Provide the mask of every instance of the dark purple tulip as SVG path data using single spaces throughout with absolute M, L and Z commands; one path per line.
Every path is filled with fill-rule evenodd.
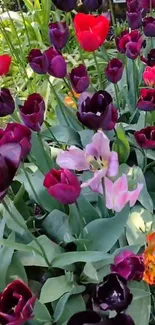
M 137 142 L 141 148 L 146 149 L 155 149 L 155 126 L 148 126 L 144 128 L 139 131 L 136 131 L 134 134 L 134 136 Z
M 118 314 L 117 316 L 111 319 L 112 323 L 110 324 L 106 324 L 109 325 L 135 325 L 134 321 L 132 319 L 129 315 L 123 314 Z
M 22 158 L 25 158 L 29 153 L 31 149 L 31 131 L 25 126 L 21 124 L 17 123 L 8 123 L 5 129 L 6 130 L 0 129 L 0 146 L 7 143 L 18 143 L 21 145 L 22 149 Z
M 140 96 L 137 103 L 137 108 L 144 111 L 150 111 L 155 110 L 155 89 L 151 88 L 152 89 L 146 88 L 142 88 L 140 91 Z
M 36 301 L 36 297 L 25 284 L 25 283 L 20 280 L 14 280 L 13 282 L 7 285 L 7 286 L 1 294 L 0 301 L 0 323 L 4 325 L 21 325 L 23 324 L 34 317 L 33 313 L 33 309 Z
M 114 310 L 118 313 L 119 313 L 127 309 L 127 308 L 131 303 L 133 297 L 128 287 L 127 286 L 127 281 L 117 273 L 112 273 L 108 275 L 103 279 L 103 282 L 96 286 L 96 291 L 93 298 L 93 308 L 94 310 L 99 312 L 101 311 Z
M 127 0 L 126 3 L 127 7 L 127 11 L 130 12 L 134 12 L 139 10 L 140 8 L 141 10 L 140 5 L 140 1 L 138 0 Z
M 150 7 L 153 9 L 155 8 L 155 0 L 151 0 L 151 4 L 152 5 L 150 6 L 150 2 L 150 0 L 141 0 L 141 6 L 142 10 L 143 8 L 149 11 L 150 11 Z
M 139 55 L 142 47 L 143 41 L 142 37 L 139 31 L 138 30 L 134 30 L 129 33 L 126 29 L 125 31 L 122 32 L 119 37 L 116 38 L 116 42 L 117 48 L 120 53 L 124 53 L 127 57 L 133 60 L 135 60 Z
M 39 74 L 46 74 L 48 69 L 48 61 L 46 56 L 44 56 L 44 54 L 38 49 L 32 49 L 29 54 L 28 57 L 28 61 L 33 71 Z
M 106 91 L 99 91 L 94 94 L 92 94 L 85 92 L 80 96 L 78 104 L 78 109 L 77 116 L 80 122 L 84 125 L 90 129 L 92 129 L 96 130 L 100 128 L 104 130 L 112 130 L 114 127 L 117 121 L 118 116 L 117 111 L 113 104 L 111 95 Z
M 66 76 L 67 70 L 67 66 L 64 57 L 56 50 L 52 47 L 49 48 L 49 49 L 44 52 L 44 54 L 46 57 L 48 61 L 48 73 L 53 76 L 57 78 L 64 78 Z
M 105 73 L 108 80 L 109 81 L 115 84 L 122 78 L 123 70 L 123 65 L 122 61 L 116 58 L 115 58 L 110 61 L 109 62 L 105 70 Z
M 98 9 L 99 9 L 102 4 L 102 0 L 82 0 L 83 4 L 88 11 L 94 11 Z
M 115 272 L 117 273 L 127 280 L 130 280 L 141 281 L 143 277 L 144 269 L 144 265 L 142 256 L 137 255 L 129 251 L 123 251 L 118 255 L 116 256 L 114 260 L 114 264 L 111 265 L 111 272 Z
M 53 23 L 50 23 L 49 26 L 49 38 L 51 43 L 57 50 L 61 50 L 66 44 L 69 38 L 69 31 L 68 27 L 65 22 L 57 22 Z
M 28 97 L 23 106 L 19 106 L 21 118 L 22 118 L 24 124 L 29 128 L 34 131 L 35 131 L 39 132 L 43 123 L 44 120 L 45 104 L 44 100 L 40 94 L 35 93 L 33 94 L 32 94 Z
M 141 56 L 141 61 L 142 61 L 147 64 L 147 65 L 152 67 L 155 66 L 155 49 L 153 49 L 148 53 L 147 57 Z
M 127 20 L 129 27 L 133 30 L 140 28 L 142 25 L 142 13 L 140 9 L 139 11 L 133 12 L 127 12 Z
M 21 160 L 21 156 L 22 150 L 21 145 L 17 143 L 6 143 L 8 144 L 1 145 L 0 148 L 0 176 L 1 174 L 0 183 L 0 199 L 3 199 L 7 191 L 9 186 L 10 186 L 12 181 L 19 166 Z M 0 321 L 1 323 L 1 319 Z
M 155 37 L 155 18 L 151 17 L 145 17 L 143 20 L 143 29 L 145 36 L 150 37 Z
M 85 91 L 89 86 L 90 79 L 89 78 L 86 67 L 82 64 L 81 64 L 77 67 L 72 69 L 71 74 L 70 72 L 69 76 L 71 83 L 72 87 L 75 91 L 77 93 L 81 93 Z
M 97 313 L 90 310 L 86 310 L 88 311 L 79 312 L 73 315 L 69 320 L 67 324 L 68 325 L 82 325 L 86 324 L 99 325 L 135 325 L 133 321 L 129 315 L 123 314 L 118 314 L 116 317 L 112 318 L 104 317 L 102 320 L 101 318 Z
M 10 92 L 9 89 L 3 88 L 1 88 L 0 91 L 0 117 L 3 117 L 9 115 L 13 113 L 15 108 L 15 104 Z
M 77 2 L 77 0 L 52 0 L 54 4 L 57 8 L 66 12 L 69 12 L 76 8 Z

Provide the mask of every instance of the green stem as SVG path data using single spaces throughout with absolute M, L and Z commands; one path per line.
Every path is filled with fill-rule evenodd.
M 3 198 L 2 203 L 5 209 L 8 213 L 11 218 L 12 219 L 13 219 L 16 224 L 21 228 L 30 236 L 31 236 L 32 240 L 33 241 L 34 241 L 39 248 L 39 252 L 40 250 L 42 254 L 41 254 L 45 261 L 48 266 L 50 267 L 51 265 L 47 258 L 46 253 L 44 249 L 35 236 L 33 236 L 31 232 L 29 230 L 25 224 L 24 224 L 14 215 L 13 214 L 8 207 L 8 206 L 4 199 Z M 37 249 L 37 254 L 39 253 Z M 35 248 L 34 249 L 35 251 Z
M 20 0 L 17 0 L 17 1 L 20 11 L 23 21 L 25 29 L 25 30 L 27 37 L 29 45 L 30 49 L 31 48 L 31 44 L 29 35 L 28 30 L 26 24 L 25 18 L 22 10 Z
M 144 174 L 147 168 L 147 156 L 145 152 L 145 150 L 143 150 L 144 160 L 143 172 Z
M 37 133 L 40 144 L 42 149 L 43 155 L 46 161 L 47 166 L 50 171 L 51 167 L 50 163 L 48 159 L 47 152 L 46 152 L 42 138 L 39 132 Z
M 100 71 L 101 73 L 98 63 L 97 58 L 95 52 L 93 52 L 94 61 L 95 61 L 96 68 L 98 75 L 100 83 L 100 88 L 102 91 L 102 79 L 101 75 Z
M 76 99 L 71 86 L 69 82 L 64 78 L 63 79 L 65 84 L 69 91 L 70 92 L 71 92 L 73 99 L 76 105 Z
M 85 64 L 83 54 L 82 49 L 78 41 L 77 40 L 78 52 L 80 53 L 80 57 L 83 64 L 84 66 Z M 70 12 L 70 22 L 72 26 L 74 33 L 75 38 L 76 38 L 74 26 L 71 14 Z
M 119 92 L 118 85 L 116 84 L 114 84 L 115 91 L 116 99 L 117 107 L 120 113 L 120 109 L 119 96 Z
M 59 147 L 59 143 L 52 131 L 51 128 L 51 127 L 47 121 L 45 120 L 44 119 L 44 123 L 52 137 L 58 145 Z
M 126 77 L 127 89 L 129 92 L 129 80 L 128 71 L 127 60 L 125 65 L 126 73 Z
M 35 190 L 35 189 L 32 183 L 28 173 L 24 165 L 24 164 L 23 162 L 22 169 L 28 182 L 35 197 L 36 201 L 37 203 L 38 201 L 38 203 L 42 208 L 42 205 L 39 197 Z
M 109 6 L 111 15 L 112 23 L 114 30 L 115 37 L 117 35 L 116 26 L 114 14 L 112 4 L 112 2 L 113 1 L 109 0 Z
M 137 91 L 138 93 L 136 78 L 137 80 L 136 71 L 136 67 L 135 62 L 136 61 L 132 60 L 133 72 L 133 82 L 134 86 L 135 98 L 135 108 L 136 110 L 137 98 Z

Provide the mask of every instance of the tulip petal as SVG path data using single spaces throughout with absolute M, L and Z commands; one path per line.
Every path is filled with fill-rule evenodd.
M 108 169 L 107 174 L 107 176 L 112 177 L 116 176 L 118 174 L 119 166 L 118 156 L 117 152 L 113 151 L 112 150 L 111 155 L 109 161 Z
M 103 169 L 102 169 L 94 173 L 94 176 L 89 180 L 83 183 L 82 183 L 81 187 L 83 188 L 88 186 L 90 187 L 92 191 L 102 194 L 103 194 L 102 178 L 105 176 L 107 169 L 105 168 Z
M 86 159 L 85 152 L 85 151 L 78 148 L 72 145 L 68 151 L 61 151 L 58 156 L 56 160 L 57 164 L 62 168 L 68 168 L 68 169 L 80 171 L 87 170 L 89 169 L 89 164 Z
M 138 183 L 138 185 L 136 189 L 132 191 L 129 191 L 128 194 L 128 199 L 130 202 L 130 207 L 134 206 L 136 202 L 137 201 L 141 191 L 143 188 L 143 184 Z

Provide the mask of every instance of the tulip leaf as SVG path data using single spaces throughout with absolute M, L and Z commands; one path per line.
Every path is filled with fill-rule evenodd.
M 50 278 L 46 281 L 41 290 L 40 297 L 40 302 L 45 303 L 52 302 L 58 299 L 64 294 L 71 291 L 72 287 L 73 287 L 73 283 L 69 282 L 67 282 L 67 279 L 65 275 L 62 275 L 62 276 Z
M 129 156 L 130 152 L 130 146 L 126 135 L 122 125 L 119 125 L 116 130 L 117 136 L 116 134 L 116 139 L 113 145 L 113 150 L 117 152 L 118 154 L 120 164 L 121 163 L 125 163 L 127 160 Z
M 0 272 L 0 291 L 2 291 L 5 287 L 7 283 L 5 282 L 7 282 L 6 278 L 8 269 L 11 262 L 14 250 L 14 248 L 12 247 L 6 247 L 4 246 L 0 248 L 0 259 L 1 263 Z M 12 232 L 8 238 L 7 241 L 12 240 L 12 242 L 15 238 L 15 236 L 13 232 Z
M 42 138 L 42 136 L 37 136 L 37 134 L 36 133 L 32 133 L 32 139 L 31 141 L 32 145 L 31 154 L 35 160 L 36 162 L 36 164 L 43 173 L 44 173 L 48 172 L 50 168 L 54 168 L 55 166 L 54 162 L 47 151 L 46 144 Z M 49 148 L 48 149 L 49 151 Z
M 76 130 L 74 131 L 79 131 L 83 130 L 83 128 L 81 124 L 79 122 L 76 116 L 76 112 L 75 110 L 71 108 L 66 106 L 61 102 L 63 104 L 56 106 L 56 114 L 59 122 L 61 126 L 70 127 L 74 129 Z
M 92 221 L 100 218 L 100 216 L 93 206 L 92 205 L 85 197 L 85 196 L 81 194 L 77 200 L 78 211 L 82 220 L 84 226 Z
M 45 323 L 50 322 L 51 325 L 52 323 L 52 321 L 51 316 L 48 310 L 44 304 L 43 304 L 38 300 L 37 300 L 34 307 L 34 316 L 35 314 L 34 320 L 38 321 L 40 325 L 41 324 L 47 324 Z
M 60 143 L 64 143 L 68 146 L 74 145 L 77 146 L 81 145 L 80 135 L 74 129 L 70 127 L 68 127 L 57 125 L 59 126 L 54 126 L 50 128 L 51 131 L 54 136 L 53 138 L 52 137 L 50 132 L 48 129 L 42 132 L 42 133 L 47 140 L 51 139 L 51 137 L 54 142 L 55 141 L 54 137 L 55 137 L 58 142 Z
M 86 309 L 85 303 L 83 298 L 82 295 L 78 294 L 79 295 L 73 295 L 69 297 L 65 305 L 64 311 L 63 312 L 61 316 L 58 320 L 57 323 L 58 325 L 67 324 L 67 322 L 70 318 L 70 317 L 76 313 L 81 311 L 85 311 Z
M 119 238 L 122 233 L 123 232 L 127 222 L 130 210 L 128 205 L 126 205 L 122 210 L 113 217 L 108 219 L 98 219 L 91 222 L 85 227 L 84 236 L 84 238 L 88 239 L 92 242 L 89 244 L 88 242 L 87 249 L 90 250 L 97 250 L 107 252 L 110 250 Z
M 25 282 L 26 284 L 28 283 L 27 278 L 26 271 L 17 255 L 18 254 L 14 254 L 13 256 L 7 272 L 7 278 L 6 276 L 7 283 L 9 283 L 14 280 L 19 278 Z

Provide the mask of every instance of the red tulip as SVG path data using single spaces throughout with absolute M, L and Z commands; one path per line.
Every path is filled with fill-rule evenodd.
M 146 85 L 152 87 L 154 87 L 155 85 L 155 66 L 152 67 L 148 66 L 147 66 L 144 71 L 143 75 L 143 79 Z
M 109 21 L 106 17 L 101 15 L 96 17 L 92 15 L 88 15 L 81 13 L 79 13 L 75 16 L 74 21 L 74 25 L 77 39 L 81 46 L 85 51 L 92 52 L 96 50 L 102 45 L 105 40 L 109 30 Z
M 0 76 L 5 75 L 9 72 L 9 70 L 12 58 L 11 60 L 11 57 L 7 54 L 3 54 L 5 55 L 1 55 L 0 58 Z

